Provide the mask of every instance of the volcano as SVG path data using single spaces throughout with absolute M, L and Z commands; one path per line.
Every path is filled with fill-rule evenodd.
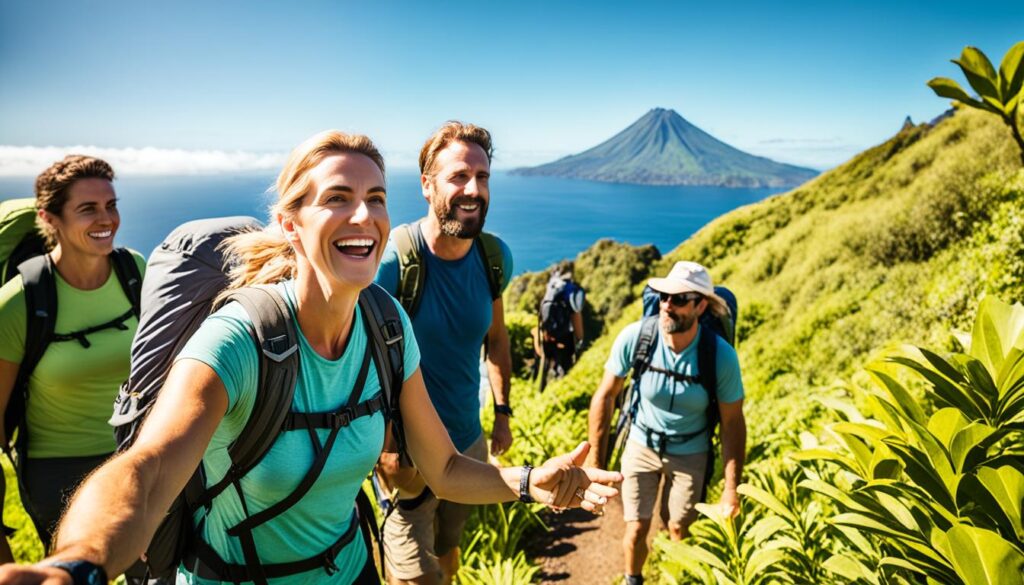
M 618 134 L 591 149 L 539 166 L 515 169 L 512 174 L 531 176 L 549 176 L 619 183 L 654 185 L 681 185 L 735 187 L 789 187 L 801 184 L 819 173 L 811 169 L 780 163 L 741 151 L 717 139 L 686 120 L 673 109 L 654 108 Z

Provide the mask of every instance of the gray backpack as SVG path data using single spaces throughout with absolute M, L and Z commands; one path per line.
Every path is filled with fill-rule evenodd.
M 291 411 L 299 360 L 297 328 L 285 302 L 273 287 L 259 286 L 236 290 L 226 300 L 239 302 L 253 321 L 252 335 L 260 354 L 259 383 L 251 416 L 236 441 L 227 448 L 232 464 L 224 479 L 207 488 L 204 466 L 200 464 L 160 525 L 142 561 L 125 574 L 131 577 L 150 577 L 171 580 L 181 563 L 204 579 L 265 584 L 270 579 L 322 568 L 329 574 L 337 569 L 332 560 L 355 536 L 362 523 L 365 536 L 372 514 L 367 497 L 357 498 L 358 518 L 328 549 L 294 562 L 265 564 L 260 561 L 253 538 L 253 530 L 287 510 L 302 498 L 320 475 L 340 430 L 356 418 L 383 412 L 403 452 L 405 445 L 398 405 L 403 369 L 402 321 L 392 298 L 382 288 L 372 285 L 360 294 L 359 302 L 370 342 L 348 405 L 334 412 L 295 412 Z M 226 237 L 261 226 L 257 220 L 248 216 L 191 221 L 174 230 L 150 257 L 142 293 L 141 319 L 131 353 L 131 372 L 114 405 L 113 424 L 119 451 L 133 444 L 147 412 L 154 403 L 176 355 L 213 309 L 214 298 L 228 286 L 228 268 L 220 245 Z M 303 480 L 288 497 L 229 529 L 228 534 L 238 539 L 245 557 L 245 564 L 226 563 L 197 533 L 192 516 L 202 507 L 209 509 L 215 497 L 229 487 L 234 487 L 246 505 L 240 479 L 259 463 L 281 433 L 295 430 L 308 433 L 318 454 Z M 371 358 L 381 381 L 381 395 L 366 402 L 359 402 Z M 321 446 L 316 428 L 332 430 Z

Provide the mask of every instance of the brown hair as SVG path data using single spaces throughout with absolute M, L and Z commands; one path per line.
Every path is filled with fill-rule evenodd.
M 77 180 L 89 178 L 97 178 L 113 181 L 115 175 L 111 166 L 106 162 L 98 158 L 82 155 L 67 155 L 63 160 L 55 162 L 38 176 L 35 183 L 36 208 L 61 218 L 63 209 L 67 201 L 70 188 Z M 56 230 L 48 224 L 37 218 L 37 224 L 49 247 L 56 246 Z
M 274 218 L 279 214 L 287 218 L 295 215 L 310 187 L 309 172 L 331 154 L 356 153 L 369 157 L 384 174 L 385 168 L 383 157 L 369 138 L 363 135 L 352 135 L 332 130 L 319 133 L 307 139 L 291 152 L 276 182 L 277 200 L 270 208 L 270 224 L 266 229 L 249 231 L 227 238 L 223 245 L 235 265 L 230 271 L 231 283 L 228 290 L 256 284 L 270 284 L 294 277 L 296 262 L 294 249 L 274 223 Z
M 461 141 L 476 144 L 483 149 L 490 164 L 493 154 L 493 149 L 490 133 L 484 128 L 471 124 L 467 124 L 453 120 L 446 123 L 433 134 L 425 143 L 421 150 L 419 157 L 419 165 L 421 174 L 430 175 L 433 169 L 434 163 L 439 152 L 455 141 Z

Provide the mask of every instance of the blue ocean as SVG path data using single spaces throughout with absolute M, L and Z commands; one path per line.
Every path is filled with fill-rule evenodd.
M 714 218 L 738 207 L 756 202 L 780 190 L 766 189 L 733 189 L 710 187 L 672 187 L 625 185 L 542 177 L 522 177 L 496 171 L 490 180 L 491 202 L 485 228 L 501 236 L 513 251 L 516 273 L 542 269 L 563 258 L 571 258 L 603 237 L 636 244 L 654 243 L 663 253 L 668 252 Z M 117 242 L 148 255 L 175 226 L 191 219 L 231 215 L 251 215 L 264 219 L 273 196 L 267 192 L 275 178 L 271 175 L 217 176 L 157 177 L 128 176 L 115 180 L 122 220 Z M 425 216 L 427 205 L 421 194 L 418 175 L 413 171 L 389 172 L 388 203 L 393 226 Z M 0 198 L 33 196 L 33 178 L 0 177 Z

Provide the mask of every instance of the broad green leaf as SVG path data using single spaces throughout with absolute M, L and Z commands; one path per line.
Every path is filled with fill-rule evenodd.
M 865 513 L 872 513 L 871 509 L 853 498 L 848 492 L 844 491 L 829 483 L 819 480 L 803 480 L 797 486 L 819 493 L 837 502 L 848 510 L 857 511 Z
M 762 518 L 748 531 L 744 532 L 745 541 L 752 543 L 756 547 L 766 540 L 772 537 L 780 531 L 792 527 L 783 517 L 771 515 Z
M 877 553 L 876 549 L 871 540 L 867 538 L 858 530 L 844 526 L 836 526 L 839 531 L 853 546 L 856 550 L 867 556 L 872 556 Z
M 837 464 L 845 470 L 857 474 L 857 465 L 853 460 L 846 456 L 834 451 L 818 448 L 820 449 L 811 449 L 791 454 L 792 458 L 799 461 L 829 461 Z
M 986 55 L 976 47 L 966 46 L 959 59 L 953 60 L 961 69 L 971 86 L 982 98 L 989 97 L 1001 101 L 998 79 L 996 72 Z
M 780 501 L 772 494 L 764 490 L 749 484 L 745 483 L 737 487 L 738 493 L 754 500 L 788 521 L 791 525 L 795 525 L 798 521 L 797 515 L 784 504 Z
M 938 466 L 922 451 L 904 444 L 899 444 L 889 441 L 889 446 L 895 454 L 899 456 L 905 467 L 905 472 L 915 483 L 933 496 L 937 502 L 951 512 L 955 513 L 957 508 L 951 492 L 947 486 L 951 483 L 957 483 L 950 467 L 948 461 L 940 462 Z
M 785 551 L 778 549 L 760 549 L 755 552 L 747 562 L 744 572 L 746 582 L 752 582 L 764 573 L 767 568 L 782 562 L 786 557 Z
M 997 469 L 984 467 L 978 470 L 977 475 L 978 480 L 988 491 L 999 506 L 1002 512 L 1014 528 L 1017 535 L 1024 536 L 1024 529 L 1022 529 L 1022 501 L 1024 501 L 1024 474 L 1010 466 L 1004 466 Z
M 980 422 L 971 424 L 956 433 L 950 447 L 950 455 L 952 459 L 953 469 L 958 473 L 965 473 L 964 465 L 973 449 L 987 447 L 987 441 L 997 430 L 993 428 Z
M 677 550 L 702 563 L 725 572 L 729 572 L 729 566 L 717 556 L 700 547 L 686 544 L 677 544 Z
M 960 410 L 952 407 L 947 407 L 938 410 L 930 417 L 927 424 L 927 428 L 941 443 L 949 448 L 952 444 L 953 438 L 959 431 L 967 426 L 971 422 L 965 417 L 964 417 Z
M 918 422 L 922 424 L 926 423 L 927 418 L 915 399 L 906 390 L 902 385 L 885 372 L 870 365 L 867 369 L 869 374 L 881 388 L 887 390 L 892 399 L 890 403 L 897 407 L 905 417 Z
M 1000 79 L 1002 92 L 1004 96 L 1017 96 L 1021 91 L 1024 84 L 1024 40 L 1017 43 L 1007 51 L 1003 58 L 1000 68 Z
M 846 446 L 850 453 L 852 453 L 858 466 L 858 475 L 865 478 L 870 478 L 872 457 L 873 455 L 872 451 L 862 440 L 855 436 L 841 433 L 834 433 L 835 438 Z M 834 430 L 829 427 L 828 431 Z
M 975 420 L 984 418 L 985 402 L 960 385 L 953 382 L 939 372 L 914 360 L 896 356 L 888 359 L 889 361 L 907 366 L 922 376 L 930 383 L 935 394 L 939 398 L 949 406 L 960 409 L 968 419 Z
M 879 585 L 878 575 L 855 558 L 847 555 L 838 554 L 832 556 L 823 563 L 823 567 L 828 571 L 850 581 L 864 580 L 875 585 Z
M 937 354 L 925 348 L 915 348 L 934 369 L 954 383 L 960 385 L 964 384 L 966 380 L 963 374 L 951 363 Z
M 853 422 L 859 422 L 864 420 L 863 416 L 851 401 L 826 396 L 813 399 L 827 408 L 845 416 L 846 419 Z
M 1015 413 L 1005 413 L 1005 402 L 1009 396 L 1024 389 L 1024 352 L 1014 346 L 1004 360 L 1003 366 L 996 377 L 996 383 L 999 389 L 1000 404 L 998 408 L 1000 419 L 1012 419 Z
M 908 530 L 896 521 L 890 518 L 882 520 L 855 513 L 843 513 L 832 517 L 831 522 L 836 525 L 847 526 L 860 529 L 900 541 L 907 541 L 912 542 L 921 538 L 917 535 Z
M 992 296 L 987 296 L 980 303 L 972 334 L 971 355 L 981 361 L 990 372 L 1000 372 L 1002 363 L 1010 348 L 1021 345 L 1024 328 L 1024 306 L 1019 304 L 1009 305 Z
M 901 462 L 891 456 L 891 452 L 887 447 L 876 449 L 871 463 L 870 476 L 872 480 L 894 480 L 899 479 L 903 471 L 903 466 Z
M 981 362 L 975 359 L 970 359 L 965 362 L 964 366 L 970 383 L 970 389 L 981 396 L 985 401 L 987 408 L 985 412 L 986 416 L 990 418 L 998 397 L 999 393 L 992 375 Z
M 918 525 L 916 520 L 911 513 L 908 507 L 898 499 L 884 492 L 878 492 L 875 495 L 879 502 L 883 505 L 890 515 L 908 530 L 920 533 L 921 529 Z
M 978 103 L 964 90 L 960 86 L 956 81 L 945 77 L 936 77 L 926 83 L 938 96 L 959 101 L 966 104 Z
M 946 533 L 951 548 L 951 560 L 957 575 L 963 579 L 966 585 L 990 585 L 1010 583 L 1020 583 L 1024 572 L 1024 553 L 992 531 L 961 524 L 954 527 Z
M 836 432 L 856 436 L 872 442 L 879 442 L 883 439 L 893 434 L 881 427 L 865 423 L 841 422 L 829 426 Z
M 919 566 L 904 559 L 893 557 L 886 557 L 880 560 L 879 565 L 881 567 L 888 566 L 923 574 L 926 574 L 926 568 Z

